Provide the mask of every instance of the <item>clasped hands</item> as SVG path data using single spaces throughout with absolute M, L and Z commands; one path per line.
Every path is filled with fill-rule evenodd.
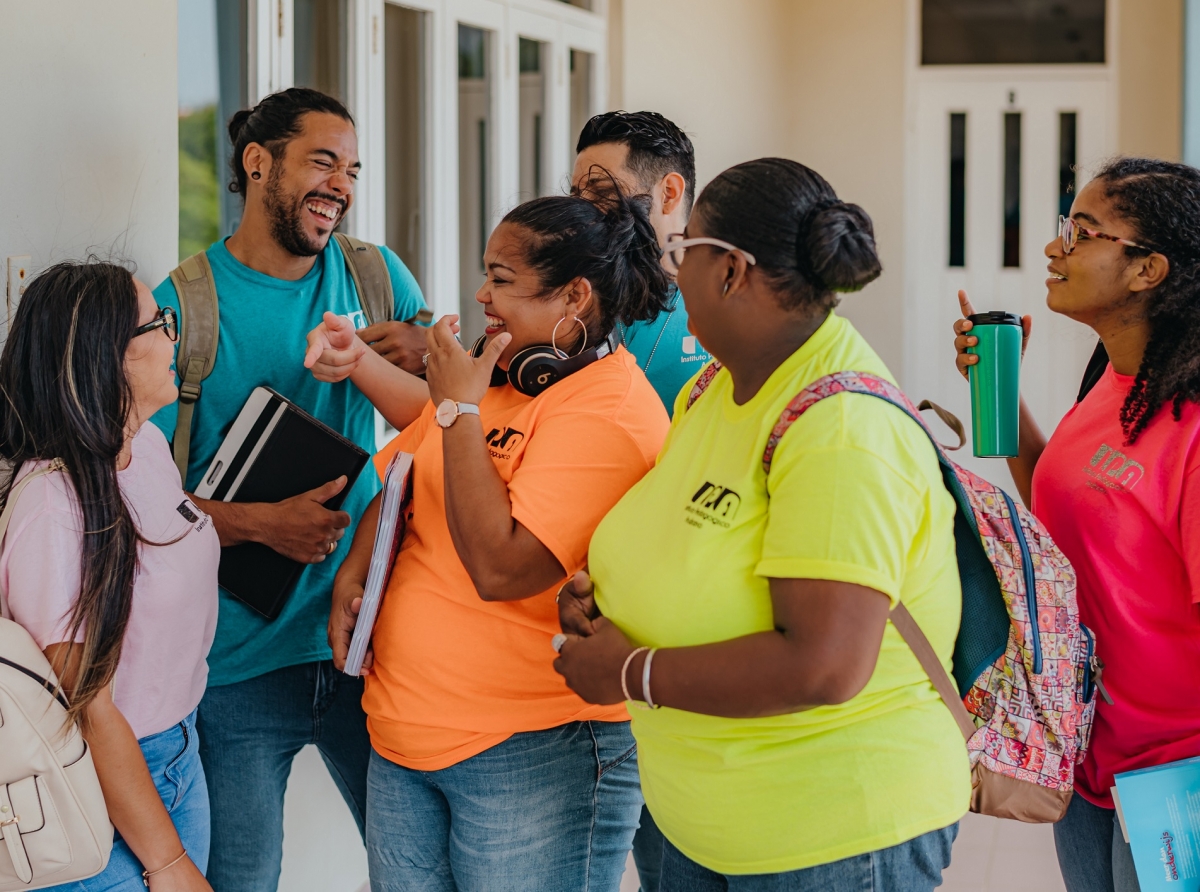
M 501 333 L 490 341 L 480 357 L 471 357 L 455 336 L 459 332 L 458 315 L 446 315 L 424 331 L 426 351 L 423 362 L 431 399 L 435 405 L 448 398 L 461 402 L 478 404 L 486 394 L 491 378 L 492 369 L 512 339 L 510 333 Z M 327 311 L 321 324 L 308 334 L 304 364 L 318 380 L 335 384 L 352 376 L 372 352 L 348 318 Z
M 595 601 L 593 584 L 586 572 L 580 571 L 563 585 L 558 594 L 559 621 L 566 638 L 553 665 L 572 690 L 587 702 L 604 705 L 620 703 L 626 700 L 621 681 L 621 672 L 634 647 L 616 625 L 601 615 Z M 642 691 L 640 673 L 630 668 L 627 679 L 629 694 L 638 699 Z

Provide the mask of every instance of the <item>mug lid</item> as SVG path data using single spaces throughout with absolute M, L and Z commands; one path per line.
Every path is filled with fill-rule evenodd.
M 1002 324 L 1021 326 L 1021 320 L 1018 315 L 1004 311 L 989 311 L 989 312 L 973 314 L 966 318 L 974 325 L 1004 325 Z

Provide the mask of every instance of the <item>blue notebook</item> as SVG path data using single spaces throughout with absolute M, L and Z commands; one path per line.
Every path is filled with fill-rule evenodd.
M 1200 757 L 1116 775 L 1115 798 L 1123 829 L 1131 845 L 1135 867 L 1142 892 L 1200 892 Z

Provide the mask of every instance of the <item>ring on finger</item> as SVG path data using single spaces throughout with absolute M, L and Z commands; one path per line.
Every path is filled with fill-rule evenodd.
M 336 550 L 337 546 L 337 540 L 333 540 L 328 543 L 326 553 L 327 555 L 332 554 Z
M 431 353 L 425 353 L 422 357 L 422 361 L 423 365 L 427 366 Z

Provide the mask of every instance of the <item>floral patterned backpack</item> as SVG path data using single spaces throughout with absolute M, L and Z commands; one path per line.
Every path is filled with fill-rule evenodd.
M 1055 822 L 1064 815 L 1073 792 L 1074 768 L 1082 759 L 1090 738 L 1097 687 L 1104 695 L 1093 635 L 1078 619 L 1075 572 L 1041 523 L 1004 491 L 951 461 L 902 390 L 882 378 L 857 372 L 842 372 L 824 377 L 805 388 L 784 409 L 769 438 L 761 462 L 767 474 L 776 448 L 789 427 L 820 400 L 844 392 L 868 395 L 889 402 L 920 423 L 936 449 L 945 485 L 956 502 L 955 540 L 963 597 L 963 614 L 953 657 L 953 677 L 947 674 L 930 643 L 902 603 L 888 617 L 915 654 L 965 735 L 972 766 L 972 812 L 1036 823 Z M 689 409 L 721 369 L 715 361 L 702 372 L 688 398 Z M 963 438 L 961 422 L 932 404 L 922 403 L 920 409 L 933 408 Z

